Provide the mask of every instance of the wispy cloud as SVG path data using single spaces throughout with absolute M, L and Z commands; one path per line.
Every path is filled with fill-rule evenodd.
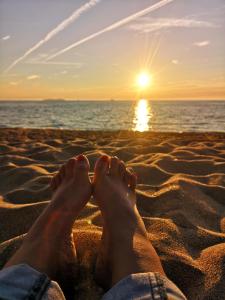
M 13 82 L 8 83 L 13 86 L 17 86 L 20 82 L 19 82 L 11 81 Z
M 192 19 L 186 19 L 166 18 L 156 18 L 158 19 L 150 18 L 146 17 L 141 19 L 137 22 L 128 26 L 129 29 L 145 33 L 153 32 L 161 29 L 168 28 L 213 28 L 218 27 L 214 24 L 209 22 Z
M 9 35 L 2 37 L 1 40 L 5 41 L 10 39 L 12 37 Z
M 35 80 L 40 78 L 40 75 L 33 74 L 28 76 L 27 75 L 27 80 Z
M 177 59 L 174 59 L 170 62 L 173 62 L 171 63 L 176 65 L 180 63 L 179 62 Z
M 58 65 L 63 66 L 74 67 L 78 69 L 82 67 L 83 65 L 84 67 L 84 63 L 80 62 L 69 62 L 53 61 L 45 61 L 33 60 L 29 60 L 24 63 L 29 64 L 46 65 Z
M 204 47 L 209 45 L 210 43 L 210 41 L 208 40 L 204 40 L 206 41 L 195 42 L 194 45 L 198 47 Z
M 13 67 L 15 67 L 18 63 L 22 61 L 32 53 L 42 46 L 42 45 L 46 43 L 59 33 L 62 31 L 77 19 L 84 13 L 100 2 L 102 0 L 90 0 L 90 1 L 83 5 L 79 8 L 74 11 L 70 16 L 59 24 L 51 31 L 41 40 L 34 45 L 34 46 L 29 49 L 21 56 L 14 61 L 5 71 L 6 72 L 10 71 Z
M 174 0 L 162 0 L 157 3 L 153 5 L 149 6 L 145 9 L 131 15 L 116 22 L 111 25 L 106 27 L 101 30 L 94 33 L 70 45 L 61 50 L 54 54 L 48 57 L 47 61 L 48 60 L 52 59 L 72 49 L 103 34 L 111 31 L 125 25 L 138 18 L 147 15 L 147 14 L 156 10 L 170 3 L 176 1 Z

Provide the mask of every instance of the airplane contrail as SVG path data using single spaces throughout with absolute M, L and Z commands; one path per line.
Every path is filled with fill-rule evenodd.
M 109 26 L 105 27 L 105 28 L 90 35 L 72 44 L 61 50 L 50 56 L 46 59 L 46 61 L 50 60 L 74 48 L 90 40 L 107 32 L 111 31 L 128 23 L 138 18 L 158 9 L 174 1 L 175 0 L 162 0 L 157 3 L 127 17 L 121 20 L 116 22 Z
M 39 48 L 44 44 L 50 40 L 56 35 L 60 32 L 62 31 L 77 19 L 84 13 L 100 2 L 102 0 L 90 0 L 90 1 L 83 5 L 79 8 L 74 11 L 71 15 L 59 24 L 52 30 L 41 40 L 28 50 L 20 57 L 15 60 L 4 72 L 8 72 L 9 71 L 33 52 Z

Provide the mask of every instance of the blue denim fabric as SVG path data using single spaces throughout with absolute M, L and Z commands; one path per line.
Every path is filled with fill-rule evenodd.
M 50 280 L 46 275 L 41 273 L 27 265 L 22 264 L 3 269 L 0 272 L 0 300 L 65 300 L 63 293 L 59 286 L 56 282 Z M 170 280 L 156 273 L 148 273 L 132 274 L 123 279 L 113 287 L 103 296 L 102 300 L 112 300 L 116 299 L 121 300 L 129 299 L 136 300 L 144 299 L 155 300 L 186 300 L 185 296 L 182 293 Z
M 59 286 L 56 282 L 50 280 L 46 275 L 41 273 L 36 270 L 25 264 L 20 264 L 4 269 L 0 271 L 0 300 L 50 300 L 66 300 Z
M 102 300 L 111 300 L 115 299 L 120 300 L 126 300 L 124 299 L 135 300 L 145 299 L 152 300 L 186 300 L 186 298 L 183 294 L 171 281 L 157 273 L 150 272 L 148 273 L 142 273 L 134 274 L 130 275 L 123 279 L 114 286 L 103 296 Z

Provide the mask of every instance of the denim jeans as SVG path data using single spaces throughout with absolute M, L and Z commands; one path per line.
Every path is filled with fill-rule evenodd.
M 65 300 L 63 293 L 57 282 L 51 280 L 45 275 L 25 264 L 21 264 L 0 270 L 0 299 L 3 300 L 48 300 Z M 171 281 L 157 273 L 150 272 L 148 273 L 132 274 L 123 279 L 114 286 L 103 296 L 102 300 L 112 300 L 116 299 L 121 300 L 129 299 L 136 300 L 142 299 L 163 300 L 185 300 L 186 298 L 178 288 Z

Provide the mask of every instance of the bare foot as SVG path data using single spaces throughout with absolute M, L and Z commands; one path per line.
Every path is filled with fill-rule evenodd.
M 125 165 L 116 157 L 110 158 L 106 156 L 102 156 L 97 162 L 95 168 L 95 173 L 93 182 L 94 186 L 94 196 L 98 204 L 102 214 L 104 223 L 103 232 L 102 243 L 96 267 L 96 275 L 98 280 L 101 280 L 104 285 L 106 285 L 106 279 L 113 285 L 123 278 L 133 273 L 152 272 L 158 272 L 165 275 L 159 258 L 149 240 L 147 234 L 144 224 L 140 216 L 136 206 L 136 196 L 135 192 L 136 182 L 136 176 L 127 171 Z
M 51 186 L 54 192 L 51 202 L 48 206 L 36 221 L 28 233 L 21 247 L 8 262 L 4 267 L 22 263 L 26 263 L 41 272 L 45 273 L 52 279 L 57 280 L 63 274 L 64 279 L 67 275 L 72 274 L 76 271 L 76 252 L 74 242 L 72 236 L 72 229 L 75 219 L 81 210 L 86 204 L 90 198 L 91 194 L 91 185 L 88 174 L 89 168 L 89 162 L 85 156 L 81 155 L 69 160 L 52 179 Z

